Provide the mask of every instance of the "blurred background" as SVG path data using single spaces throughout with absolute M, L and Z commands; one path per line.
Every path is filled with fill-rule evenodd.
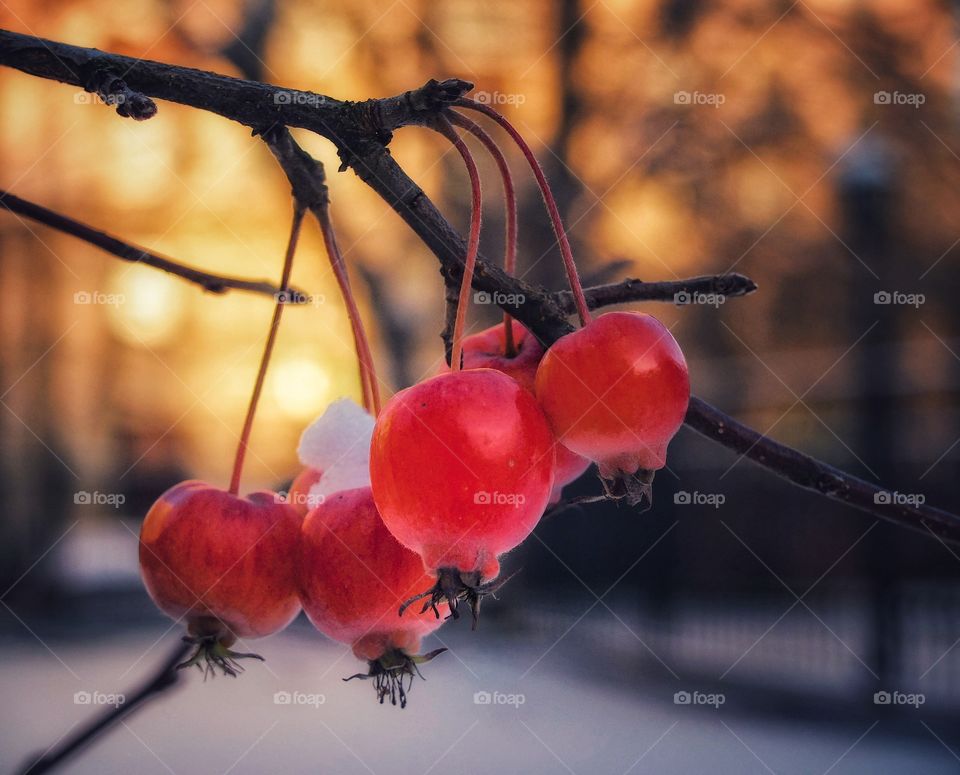
M 527 135 L 548 172 L 588 282 L 743 272 L 760 286 L 748 299 L 699 298 L 645 307 L 667 323 L 686 352 L 696 393 L 758 429 L 905 497 L 960 511 L 960 325 L 957 214 L 960 210 L 959 7 L 944 0 L 615 0 L 543 2 L 244 0 L 3 1 L 0 25 L 18 32 L 355 99 L 396 94 L 436 77 L 462 76 Z M 573 507 L 545 521 L 503 567 L 523 571 L 486 610 L 478 634 L 454 623 L 435 638 L 454 652 L 433 663 L 406 711 L 376 707 L 370 688 L 337 680 L 358 668 L 348 649 L 323 641 L 305 622 L 253 648 L 269 657 L 238 681 L 191 679 L 71 764 L 73 772 L 313 771 L 610 772 L 958 772 L 960 761 L 960 550 L 801 492 L 684 428 L 672 444 L 670 467 L 657 475 L 654 509 L 641 515 L 611 506 Z M 37 224 L 0 212 L 0 693 L 0 765 L 6 772 L 51 745 L 93 710 L 74 693 L 127 692 L 178 639 L 139 586 L 135 540 L 143 514 L 165 487 L 187 476 L 226 483 L 271 310 L 271 299 L 241 293 L 213 296 L 157 271 L 125 264 Z M 0 187 L 196 267 L 260 279 L 278 278 L 291 208 L 288 184 L 262 143 L 241 126 L 165 102 L 153 120 L 135 124 L 71 87 L 0 69 Z M 382 377 L 396 390 L 434 371 L 442 358 L 443 288 L 435 260 L 382 201 L 339 165 L 330 143 L 298 131 L 297 138 L 327 166 L 334 218 L 374 341 Z M 281 487 L 298 471 L 295 446 L 303 427 L 339 395 L 360 396 L 349 330 L 314 224 L 307 225 L 293 282 L 314 295 L 313 305 L 287 310 L 254 432 L 244 488 Z M 456 154 L 426 129 L 397 131 L 392 153 L 459 228 L 468 222 L 469 187 Z M 521 276 L 550 288 L 563 288 L 560 259 L 531 178 L 510 149 L 521 196 Z M 495 166 L 478 153 L 488 192 L 482 248 L 490 258 L 501 255 L 503 217 Z M 277 691 L 304 692 L 324 700 L 277 707 Z M 474 304 L 469 319 L 474 330 L 496 321 L 496 310 Z M 595 495 L 599 482 L 589 473 L 569 492 Z

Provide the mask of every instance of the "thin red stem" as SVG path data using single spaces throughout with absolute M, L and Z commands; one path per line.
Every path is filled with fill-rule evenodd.
M 264 383 L 267 370 L 275 342 L 287 294 L 282 292 L 277 294 L 277 298 L 258 372 L 237 449 L 229 490 L 230 494 L 237 496 L 244 462 L 258 403 Z M 304 208 L 296 204 L 295 207 L 279 287 L 283 289 L 288 288 L 290 275 L 304 215 Z
M 516 272 L 516 263 L 518 244 L 518 208 L 513 177 L 507 161 L 501 149 L 489 134 L 474 121 L 458 113 L 451 111 L 449 115 L 452 123 L 465 129 L 475 136 L 486 148 L 497 164 L 503 184 L 505 203 L 505 221 L 506 229 L 504 263 L 505 272 L 513 277 Z M 508 312 L 504 312 L 503 318 L 504 328 L 505 356 L 514 357 L 517 353 L 513 332 L 512 317 Z
M 359 367 L 364 407 L 376 417 L 380 413 L 381 403 L 379 385 L 375 365 L 362 319 L 352 291 L 344 260 L 336 240 L 334 230 L 327 210 L 324 206 L 314 211 L 321 229 L 324 243 L 340 292 L 345 304 L 350 322 L 359 363 Z
M 511 137 L 522 152 L 535 176 L 542 195 L 559 244 L 566 272 L 581 324 L 586 325 L 592 318 L 586 302 L 568 238 L 564 229 L 558 206 L 543 172 L 541 165 L 527 143 L 520 134 L 506 118 L 490 106 L 467 98 L 460 98 L 453 105 L 479 111 L 499 124 Z
M 452 340 L 451 371 L 457 371 L 461 369 L 464 330 L 470 292 L 479 249 L 479 243 L 482 213 L 482 193 L 479 172 L 475 161 L 469 149 L 457 133 L 447 118 L 439 115 L 434 128 L 449 139 L 464 160 L 470 180 L 472 193 L 471 202 L 471 219 L 467 250 L 459 295 Z

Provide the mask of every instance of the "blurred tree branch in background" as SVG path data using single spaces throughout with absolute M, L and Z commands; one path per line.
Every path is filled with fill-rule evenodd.
M 240 278 L 212 274 L 186 266 L 174 260 L 134 245 L 61 214 L 0 189 L 0 206 L 17 215 L 21 215 L 42 224 L 85 241 L 123 260 L 156 268 L 198 285 L 206 291 L 219 295 L 233 289 L 274 296 L 283 289 L 294 303 L 302 303 L 306 298 L 304 293 L 294 288 L 280 289 L 266 281 L 253 281 Z

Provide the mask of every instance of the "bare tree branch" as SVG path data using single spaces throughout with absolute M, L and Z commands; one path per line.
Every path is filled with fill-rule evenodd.
M 267 281 L 252 281 L 234 277 L 217 275 L 188 267 L 173 260 L 129 243 L 68 217 L 0 189 L 0 207 L 87 242 L 123 260 L 156 268 L 196 284 L 209 292 L 221 294 L 231 290 L 239 290 L 274 296 L 281 290 Z M 293 300 L 304 301 L 306 297 L 301 291 L 291 288 L 287 290 Z
M 190 643 L 180 642 L 176 647 L 139 689 L 131 695 L 125 696 L 123 702 L 107 710 L 90 720 L 71 735 L 62 739 L 52 748 L 40 756 L 29 760 L 19 771 L 20 775 L 39 775 L 53 770 L 109 729 L 128 717 L 154 697 L 172 688 L 179 680 L 181 673 L 177 668 L 191 647 Z
M 420 88 L 397 96 L 362 102 L 345 102 L 308 92 L 294 91 L 190 69 L 114 55 L 0 30 L 0 63 L 38 76 L 87 87 L 96 71 L 111 70 L 137 92 L 218 113 L 263 133 L 279 125 L 307 128 L 336 143 L 343 165 L 350 168 L 396 211 L 438 258 L 446 282 L 458 282 L 466 252 L 465 241 L 389 154 L 387 147 L 393 130 L 406 125 L 426 123 L 473 87 L 457 79 L 440 82 L 432 80 Z M 894 507 L 874 501 L 878 488 L 765 437 L 699 399 L 692 398 L 685 422 L 709 439 L 741 453 L 768 470 L 791 481 L 905 527 L 923 531 L 932 530 L 943 538 L 960 542 L 960 517 L 926 505 Z M 474 288 L 523 300 L 506 310 L 528 327 L 547 345 L 571 330 L 563 298 L 508 276 L 492 263 L 478 259 Z M 621 300 L 626 293 L 665 294 L 664 285 L 657 291 L 634 286 L 627 289 L 596 291 Z
M 590 309 L 630 302 L 647 301 L 670 302 L 678 304 L 694 303 L 702 296 L 726 299 L 748 295 L 756 291 L 757 286 L 749 277 L 736 273 L 722 275 L 704 276 L 675 281 L 647 282 L 631 279 L 583 289 Z M 572 295 L 568 290 L 556 294 L 557 301 L 566 314 L 573 314 L 575 310 Z
M 461 79 L 431 80 L 420 88 L 390 97 L 359 102 L 343 101 L 313 92 L 289 89 L 200 70 L 113 54 L 0 29 L 0 63 L 38 77 L 55 80 L 95 92 L 108 76 L 121 79 L 127 88 L 139 94 L 213 112 L 255 129 L 262 129 L 273 124 L 309 129 L 332 141 L 344 152 L 371 142 L 383 144 L 389 141 L 391 132 L 399 127 L 420 123 L 434 115 L 439 108 L 453 102 L 473 87 Z
M 794 484 L 897 524 L 922 531 L 929 531 L 947 540 L 960 541 L 960 517 L 932 506 L 893 503 L 890 491 L 881 486 L 870 483 L 771 439 L 730 417 L 701 399 L 692 395 L 686 418 L 686 424 L 703 435 L 737 452 Z

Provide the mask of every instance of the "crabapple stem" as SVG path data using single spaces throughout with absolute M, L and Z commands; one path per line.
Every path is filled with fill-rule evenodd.
M 237 495 L 244 461 L 257 406 L 277 334 L 285 300 L 285 294 L 279 293 L 277 298 L 257 376 L 238 445 L 229 490 L 230 494 Z M 290 233 L 279 288 L 287 288 L 305 211 L 301 205 L 295 204 Z
M 465 129 L 475 136 L 484 145 L 495 161 L 500 172 L 504 189 L 506 238 L 504 260 L 504 270 L 508 275 L 515 276 L 516 269 L 518 222 L 518 209 L 514 181 L 507 161 L 501 149 L 489 134 L 475 122 L 463 115 L 450 111 L 449 116 L 452 123 Z M 508 312 L 504 312 L 503 319 L 504 326 L 505 356 L 514 357 L 517 353 L 513 334 L 512 317 Z
M 344 260 L 336 239 L 331 219 L 326 208 L 318 208 L 314 211 L 319 223 L 330 263 L 348 313 L 359 364 L 364 407 L 376 417 L 379 413 L 381 405 L 379 386 L 376 370 L 363 322 L 352 291 Z
M 469 237 L 457 307 L 457 312 L 454 325 L 450 369 L 455 372 L 461 370 L 463 336 L 470 291 L 479 248 L 479 242 L 482 212 L 482 193 L 478 168 L 469 149 L 457 133 L 448 119 L 443 116 L 438 116 L 434 128 L 449 139 L 464 160 L 470 178 L 472 195 L 471 204 L 471 217 Z
M 566 272 L 574 299 L 581 325 L 586 325 L 592 318 L 585 299 L 569 241 L 564 228 L 558 206 L 538 160 L 522 136 L 504 116 L 488 105 L 466 98 L 460 98 L 453 105 L 478 111 L 492 119 L 508 133 L 520 149 L 534 174 L 541 192 L 559 244 Z

